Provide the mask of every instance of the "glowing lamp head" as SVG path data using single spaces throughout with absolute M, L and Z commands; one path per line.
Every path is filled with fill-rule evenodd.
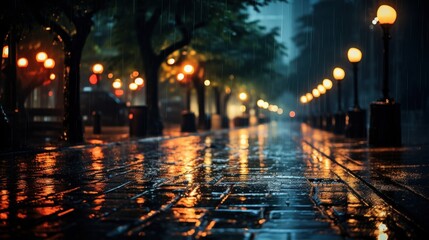
M 320 94 L 325 94 L 326 92 L 326 90 L 322 84 L 320 84 L 317 86 L 317 90 L 318 90 Z
M 304 95 L 300 97 L 300 102 L 304 104 L 308 102 L 307 97 Z
M 122 81 L 119 79 L 114 79 L 116 80 L 112 83 L 112 87 L 115 89 L 118 89 L 122 87 Z
M 49 58 L 45 60 L 44 63 L 44 67 L 47 69 L 53 69 L 55 65 L 55 61 L 53 59 Z
M 394 24 L 395 20 L 396 20 L 397 16 L 396 10 L 392 7 L 388 5 L 382 5 L 378 8 L 377 13 L 377 17 L 379 21 L 379 22 L 382 26 L 383 24 L 390 25 Z
M 144 83 L 144 82 L 143 78 L 139 77 L 137 77 L 134 81 L 138 86 L 142 86 Z
M 169 65 L 172 65 L 176 62 L 174 58 L 170 58 L 167 60 L 167 64 Z
M 335 69 L 334 67 L 333 74 L 334 78 L 338 81 L 339 81 L 343 80 L 345 76 L 345 72 L 342 68 L 336 67 Z
M 40 63 L 45 61 L 48 57 L 46 53 L 44 52 L 40 52 L 36 54 L 36 61 Z
M 352 63 L 357 63 L 361 61 L 362 57 L 362 53 L 359 49 L 355 48 L 351 48 L 348 50 L 347 57 L 348 55 L 348 60 Z
M 248 98 L 248 97 L 247 93 L 243 92 L 242 91 L 239 95 L 239 99 L 242 101 L 246 101 Z
M 104 70 L 104 68 L 102 64 L 96 63 L 98 64 L 94 64 L 92 68 L 92 72 L 95 74 L 102 74 L 102 73 Z
M 186 76 L 182 73 L 179 73 L 177 76 L 177 80 L 179 81 L 183 81 L 185 77 Z
M 324 79 L 322 83 L 324 88 L 327 90 L 328 90 L 332 89 L 333 85 L 332 81 L 329 79 Z
M 206 86 L 210 86 L 211 83 L 210 80 L 209 81 L 208 79 L 204 81 L 204 85 Z
M 28 60 L 25 58 L 19 58 L 17 61 L 17 66 L 21 68 L 24 68 L 28 66 Z
M 318 89 L 313 89 L 312 92 L 312 94 L 314 98 L 318 98 L 320 95 L 320 91 L 319 93 Z
M 305 95 L 307 99 L 307 102 L 311 102 L 309 101 L 313 100 L 313 96 L 312 93 L 306 93 L 306 95 Z
M 184 72 L 187 74 L 192 74 L 194 71 L 194 67 L 192 65 L 188 64 L 184 66 Z
M 131 83 L 129 84 L 129 88 L 132 92 L 133 91 L 137 90 L 138 86 L 136 83 Z

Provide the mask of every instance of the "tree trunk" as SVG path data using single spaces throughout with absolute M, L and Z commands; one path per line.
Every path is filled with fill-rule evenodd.
M 159 105 L 158 82 L 160 63 L 155 59 L 147 57 L 143 51 L 140 56 L 143 56 L 145 74 L 146 82 L 146 101 L 148 109 L 147 116 L 147 127 L 148 131 L 147 134 L 151 136 L 157 136 L 162 135 L 163 128 L 163 124 L 161 120 Z
M 71 42 L 71 46 L 65 46 L 65 60 L 64 65 L 65 69 L 64 80 L 64 129 L 62 139 L 71 144 L 81 143 L 84 141 L 83 134 L 83 125 L 80 110 L 80 64 L 82 53 L 85 43 L 90 31 L 90 26 L 92 25 L 92 21 L 86 21 L 80 24 L 76 35 L 74 35 Z
M 220 115 L 221 113 L 221 95 L 220 95 L 221 93 L 220 88 L 218 86 L 214 86 L 213 88 L 215 101 L 215 106 L 216 114 Z
M 194 86 L 196 90 L 197 97 L 198 111 L 199 115 L 198 116 L 198 128 L 201 129 L 207 129 L 207 123 L 206 125 L 207 117 L 205 111 L 205 90 L 203 82 L 202 84 L 202 79 L 198 76 L 194 76 L 192 80 Z

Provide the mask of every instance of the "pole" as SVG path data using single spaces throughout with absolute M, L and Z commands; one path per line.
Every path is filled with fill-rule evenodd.
M 341 96 L 341 80 L 337 80 L 338 88 L 338 112 L 342 112 Z
M 359 105 L 358 96 L 358 63 L 353 63 L 353 72 L 354 92 L 354 109 L 360 109 Z
M 382 25 L 381 24 L 383 31 L 383 90 L 382 88 L 383 96 L 383 101 L 388 101 L 389 99 L 389 85 L 388 87 L 389 81 L 389 41 L 391 37 L 389 31 L 390 25 L 386 24 Z
M 187 83 L 186 96 L 186 110 L 189 114 L 190 113 L 190 109 L 191 93 L 191 88 L 190 83 Z

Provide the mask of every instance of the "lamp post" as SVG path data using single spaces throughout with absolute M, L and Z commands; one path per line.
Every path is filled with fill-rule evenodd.
M 323 96 L 326 92 L 326 90 L 322 84 L 319 84 L 317 87 L 318 90 L 320 94 L 319 108 L 320 114 L 318 121 L 319 128 L 324 129 L 325 127 L 325 120 L 324 122 L 325 116 L 325 105 L 324 98 L 322 98 L 322 94 Z
M 342 105 L 341 86 L 341 82 L 344 78 L 345 76 L 345 72 L 342 68 L 338 67 L 335 67 L 333 71 L 333 76 L 334 78 L 337 82 L 338 92 L 337 90 L 338 98 L 338 110 L 336 114 L 334 116 L 334 133 L 339 134 L 343 134 L 345 129 L 345 115 L 343 111 L 342 110 Z
M 359 105 L 358 84 L 358 64 L 362 58 L 362 52 L 357 48 L 350 48 L 347 53 L 347 56 L 350 63 L 352 63 L 353 69 L 353 78 L 354 100 L 354 104 L 352 108 L 347 112 L 345 132 L 347 137 L 354 138 L 362 138 L 366 137 L 366 111 L 361 109 Z
M 302 113 L 303 117 L 302 122 L 307 123 L 308 123 L 309 114 L 311 113 L 309 113 L 308 102 L 309 102 L 306 96 L 307 95 L 303 95 L 300 97 L 300 101 L 303 106 L 304 104 Z
M 326 102 L 326 113 L 324 123 L 325 123 L 324 127 L 326 128 L 324 129 L 329 131 L 332 130 L 332 116 L 330 106 L 330 101 L 329 94 L 326 94 L 325 100 Z M 325 78 L 322 82 L 323 87 L 328 91 L 328 90 L 332 89 L 333 85 L 332 81 L 329 79 Z
M 400 104 L 394 101 L 389 95 L 389 51 L 390 29 L 396 20 L 397 14 L 393 7 L 386 5 L 381 5 L 377 11 L 377 17 L 383 32 L 383 69 L 382 98 L 370 104 L 370 119 L 369 142 L 370 146 L 401 146 L 401 121 Z
M 183 68 L 184 73 L 180 73 L 177 77 L 178 82 L 186 87 L 186 99 L 185 103 L 186 107 L 185 111 L 182 112 L 182 116 L 181 131 L 184 132 L 196 132 L 197 128 L 196 127 L 196 120 L 195 115 L 191 110 L 190 101 L 191 103 L 191 82 L 192 74 L 193 74 L 195 70 L 193 66 L 189 64 L 186 64 Z

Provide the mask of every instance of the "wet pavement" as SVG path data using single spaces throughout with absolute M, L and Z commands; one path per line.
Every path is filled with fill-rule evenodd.
M 38 153 L 7 154 L 0 156 L 0 239 L 44 238 L 49 239 L 74 239 L 78 238 L 109 239 L 139 238 L 144 239 L 385 239 L 423 238 L 429 229 L 425 217 L 428 212 L 428 165 L 425 161 L 428 151 L 423 146 L 409 146 L 398 149 L 369 149 L 364 141 L 346 139 L 296 123 L 273 124 L 254 127 L 165 138 L 156 138 L 54 149 Z

